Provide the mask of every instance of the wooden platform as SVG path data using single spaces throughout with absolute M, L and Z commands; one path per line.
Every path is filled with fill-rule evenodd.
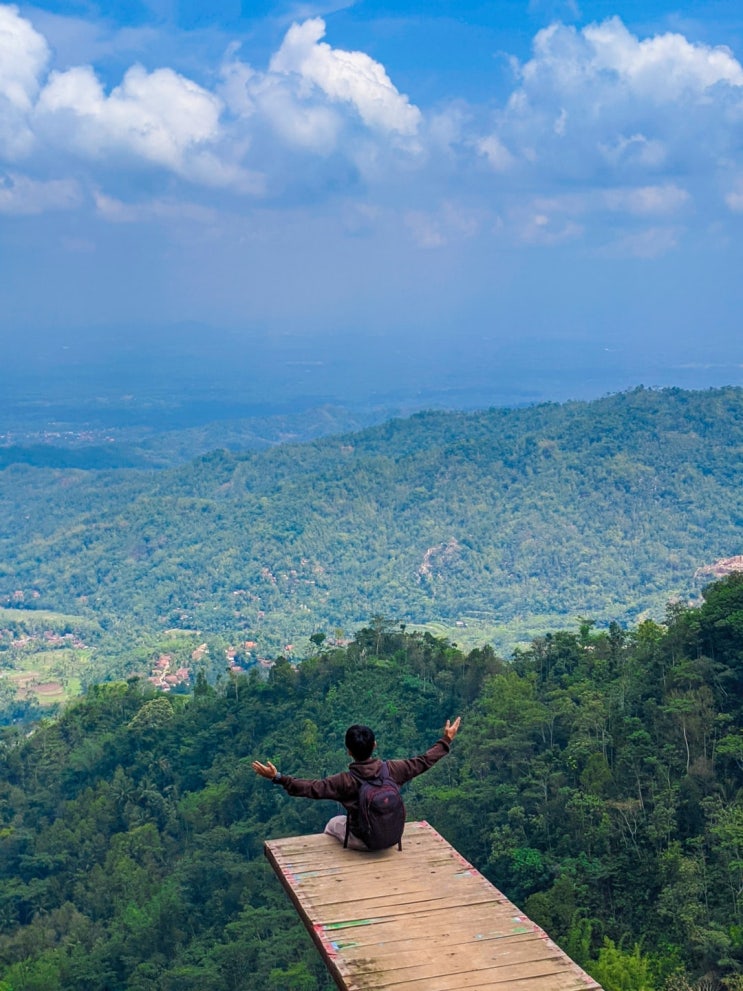
M 343 849 L 335 839 L 322 834 L 267 841 L 264 850 L 318 947 L 338 987 L 344 991 L 570 991 L 601 990 L 598 985 L 573 962 L 426 822 L 407 823 L 401 853 L 396 848 L 378 853 L 361 853 Z

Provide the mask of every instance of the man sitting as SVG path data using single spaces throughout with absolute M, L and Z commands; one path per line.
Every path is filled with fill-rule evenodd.
M 373 731 L 367 726 L 355 724 L 349 727 L 345 735 L 346 750 L 352 759 L 348 770 L 320 779 L 302 779 L 283 774 L 268 760 L 266 765 L 254 760 L 252 767 L 257 774 L 282 786 L 289 795 L 312 799 L 337 801 L 346 808 L 347 815 L 334 816 L 326 825 L 325 832 L 342 842 L 346 841 L 349 848 L 368 851 L 367 843 L 362 839 L 363 830 L 359 816 L 359 793 L 362 781 L 379 780 L 385 763 L 389 777 L 398 786 L 425 772 L 449 752 L 451 743 L 459 729 L 461 717 L 457 717 L 453 722 L 447 721 L 441 738 L 422 755 L 406 759 L 383 761 L 372 756 L 377 744 Z

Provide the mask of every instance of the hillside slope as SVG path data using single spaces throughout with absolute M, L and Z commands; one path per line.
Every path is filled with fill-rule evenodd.
M 743 800 L 743 574 L 708 586 L 700 608 L 676 608 L 665 629 L 649 621 L 631 629 L 560 631 L 536 640 L 510 664 L 486 648 L 465 654 L 444 640 L 381 623 L 358 631 L 346 649 L 330 649 L 296 666 L 279 660 L 265 680 L 255 672 L 212 687 L 199 678 L 191 697 L 164 696 L 142 679 L 93 687 L 55 721 L 46 721 L 30 734 L 19 726 L 0 731 L 0 988 L 9 991 L 330 991 L 330 980 L 300 921 L 262 855 L 264 839 L 320 832 L 338 805 L 295 799 L 252 773 L 252 760 L 271 760 L 284 773 L 316 779 L 346 767 L 345 728 L 361 719 L 373 728 L 385 759 L 423 753 L 438 737 L 446 717 L 463 716 L 450 755 L 404 788 L 408 817 L 426 820 L 609 991 L 740 991 L 743 972 Z
M 630 622 L 647 613 L 660 617 L 670 596 L 691 594 L 697 568 L 739 552 L 743 498 L 743 391 L 734 388 L 701 392 L 637 390 L 596 401 L 468 413 L 425 413 L 353 434 L 244 455 L 219 451 L 166 472 L 56 470 L 15 466 L 0 472 L 0 508 L 7 525 L 0 546 L 0 603 L 18 593 L 37 606 L 113 617 L 146 627 L 193 626 L 250 633 L 272 648 L 318 629 L 352 628 L 375 611 L 405 623 L 485 621 L 497 625 L 520 621 L 532 632 L 563 624 L 566 616 Z

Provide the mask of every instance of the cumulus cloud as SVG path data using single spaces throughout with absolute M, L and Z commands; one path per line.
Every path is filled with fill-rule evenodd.
M 642 40 L 632 35 L 618 18 L 614 17 L 601 24 L 589 26 L 582 32 L 592 54 L 592 62 L 595 72 L 615 74 L 633 93 L 656 104 L 674 102 L 684 97 L 695 99 L 705 97 L 710 88 L 721 82 L 737 87 L 743 86 L 743 70 L 728 47 L 719 46 L 714 48 L 701 44 L 692 44 L 680 34 L 669 33 Z
M 341 149 L 352 163 L 375 163 L 374 141 L 403 142 L 415 134 L 422 118 L 420 111 L 398 92 L 383 67 L 364 53 L 335 49 L 323 41 L 325 24 L 319 17 L 292 26 L 265 72 L 239 61 L 234 45 L 228 52 L 217 88 L 207 89 L 167 66 L 150 70 L 138 64 L 127 69 L 120 83 L 108 90 L 92 65 L 75 65 L 62 71 L 49 70 L 51 55 L 48 44 L 16 7 L 0 5 L 0 159 L 10 160 L 54 148 L 91 163 L 112 160 L 130 167 L 139 163 L 161 168 L 203 186 L 225 186 L 243 194 L 262 195 L 268 187 L 264 164 L 287 176 L 291 169 L 278 163 L 295 149 L 326 157 L 339 151 L 344 130 L 350 124 L 358 140 Z
M 278 81 L 272 76 L 254 77 L 250 95 L 250 104 L 276 136 L 287 145 L 322 155 L 328 155 L 336 150 L 343 125 L 342 117 L 333 107 L 300 99 L 282 80 Z
M 312 18 L 301 24 L 294 23 L 287 33 L 281 46 L 270 62 L 270 72 L 297 75 L 305 85 L 317 87 L 333 102 L 346 104 L 352 107 L 367 126 L 380 131 L 405 135 L 415 135 L 421 123 L 421 113 L 392 83 L 383 66 L 364 53 L 334 49 L 322 40 L 327 29 L 322 18 Z
M 29 151 L 33 141 L 33 135 L 27 119 L 39 90 L 41 77 L 49 61 L 50 51 L 45 39 L 37 33 L 29 22 L 20 16 L 16 6 L 0 6 L 0 147 L 6 159 L 13 159 L 21 156 Z
M 222 102 L 218 96 L 167 67 L 149 72 L 140 65 L 131 66 L 120 83 L 108 93 L 92 67 L 85 65 L 47 73 L 51 55 L 46 41 L 19 12 L 16 7 L 0 6 L 0 158 L 19 161 L 29 154 L 63 150 L 86 161 L 116 157 L 155 165 L 205 185 L 230 185 L 243 191 L 260 191 L 260 178 L 214 151 L 221 136 Z
M 96 158 L 109 152 L 123 151 L 178 172 L 185 172 L 188 152 L 218 138 L 221 104 L 217 97 L 169 69 L 159 69 L 149 74 L 142 66 L 135 66 L 127 71 L 121 84 L 106 95 L 102 85 L 90 67 L 77 67 L 61 73 L 53 73 L 41 94 L 37 106 L 37 115 L 44 122 L 58 124 L 57 138 L 77 150 Z
M 561 177 L 605 183 L 607 173 L 623 178 L 657 174 L 667 169 L 694 171 L 702 160 L 708 172 L 715 169 L 719 158 L 733 150 L 731 115 L 739 115 L 743 106 L 743 68 L 729 49 L 691 43 L 681 35 L 669 33 L 641 39 L 632 34 L 617 17 L 581 29 L 557 23 L 539 32 L 534 39 L 532 58 L 518 69 L 518 85 L 495 120 L 493 130 L 479 140 L 478 149 L 496 171 L 503 171 L 503 162 L 555 179 Z
M 492 228 L 492 216 L 501 217 L 497 235 L 525 244 L 557 244 L 584 236 L 608 220 L 631 231 L 627 249 L 651 257 L 678 244 L 684 228 L 659 225 L 693 223 L 698 203 L 715 204 L 728 216 L 743 209 L 739 177 L 743 172 L 738 138 L 743 112 L 743 68 L 729 49 L 694 43 L 676 32 L 638 38 L 617 17 L 581 28 L 555 23 L 535 35 L 531 57 L 521 65 L 513 60 L 514 82 L 511 94 L 493 111 L 485 80 L 481 106 L 458 99 L 423 111 L 396 87 L 385 67 L 364 52 L 345 50 L 327 43 L 325 22 L 318 16 L 291 25 L 269 61 L 260 68 L 243 60 L 238 42 L 228 47 L 221 66 L 207 67 L 200 83 L 168 66 L 132 65 L 110 86 L 92 64 L 54 68 L 50 45 L 17 7 L 0 5 L 0 159 L 13 174 L 2 186 L 2 210 L 45 209 L 95 202 L 97 215 L 111 221 L 141 222 L 172 217 L 160 198 L 149 212 L 142 204 L 128 207 L 105 186 L 110 176 L 146 171 L 188 181 L 206 201 L 214 188 L 280 203 L 362 189 L 365 203 L 377 197 L 420 246 L 440 248 Z M 24 185 L 22 164 L 37 178 Z
M 514 113 L 539 106 L 552 121 L 569 116 L 576 120 L 570 109 L 581 107 L 592 123 L 601 114 L 642 117 L 643 113 L 658 107 L 706 105 L 722 97 L 711 92 L 716 87 L 738 90 L 743 84 L 743 69 L 728 48 L 693 44 L 679 34 L 668 33 L 641 40 L 630 32 L 618 17 L 613 17 L 600 24 L 592 24 L 582 29 L 557 23 L 537 33 L 533 45 L 533 57 L 521 67 L 521 85 L 511 98 L 510 106 Z
M 13 105 L 24 110 L 29 110 L 39 88 L 39 78 L 48 61 L 50 54 L 48 46 L 44 38 L 36 32 L 30 23 L 19 15 L 18 7 L 13 6 L 0 6 L 0 94 Z

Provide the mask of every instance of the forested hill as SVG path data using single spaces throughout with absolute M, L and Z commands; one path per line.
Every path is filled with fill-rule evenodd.
M 596 401 L 468 413 L 424 413 L 352 434 L 245 455 L 218 451 L 176 469 L 161 472 L 56 470 L 15 465 L 0 472 L 0 512 L 5 523 L 0 547 L 0 603 L 21 592 L 23 604 L 110 619 L 124 626 L 236 631 L 257 640 L 267 655 L 318 630 L 354 629 L 375 611 L 405 623 L 488 624 L 528 636 L 578 615 L 630 623 L 648 612 L 661 619 L 668 598 L 700 591 L 693 578 L 698 567 L 740 553 L 743 512 L 743 391 L 730 388 L 701 392 L 637 390 Z
M 251 772 L 251 759 L 270 759 L 285 772 L 314 778 L 345 768 L 344 730 L 359 719 L 372 725 L 385 758 L 421 753 L 437 739 L 446 718 L 462 714 L 462 726 L 449 756 L 404 789 L 409 817 L 428 820 L 609 991 L 740 991 L 743 986 L 743 708 L 743 575 L 707 587 L 701 608 L 675 607 L 665 628 L 648 621 L 628 631 L 582 629 L 539 638 L 508 665 L 486 648 L 465 655 L 445 641 L 380 622 L 358 632 L 347 649 L 334 649 L 294 667 L 282 659 L 264 681 L 254 673 L 211 687 L 200 678 L 191 697 L 165 696 L 139 680 L 100 686 L 29 736 L 19 729 L 0 732 L 0 989 L 18 991 L 330 991 L 331 983 L 289 901 L 261 855 L 264 838 L 320 831 L 337 806 L 294 799 Z

